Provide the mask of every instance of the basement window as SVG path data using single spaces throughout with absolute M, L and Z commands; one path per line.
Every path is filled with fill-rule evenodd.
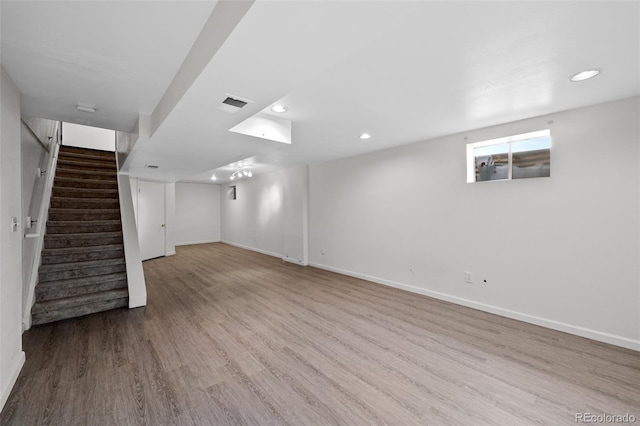
M 551 142 L 550 129 L 472 143 L 467 145 L 467 183 L 490 181 L 543 177 L 550 177 L 550 154 Z

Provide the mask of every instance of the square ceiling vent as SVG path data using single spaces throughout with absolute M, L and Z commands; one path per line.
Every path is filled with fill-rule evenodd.
M 234 114 L 248 104 L 253 102 L 249 100 L 245 99 L 232 95 L 227 94 L 225 99 L 224 99 L 219 107 L 220 110 L 230 113 Z

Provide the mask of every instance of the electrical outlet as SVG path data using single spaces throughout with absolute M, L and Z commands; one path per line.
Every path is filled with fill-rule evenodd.
M 468 283 L 472 283 L 472 273 L 467 271 L 466 273 L 465 271 L 465 282 Z
M 17 232 L 18 228 L 19 228 L 20 224 L 17 217 L 12 217 L 11 220 L 11 232 Z

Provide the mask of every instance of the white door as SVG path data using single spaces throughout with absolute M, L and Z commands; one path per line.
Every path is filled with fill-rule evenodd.
M 144 181 L 140 180 L 138 183 L 138 225 L 140 249 L 142 260 L 147 260 L 165 255 L 165 207 L 164 184 Z

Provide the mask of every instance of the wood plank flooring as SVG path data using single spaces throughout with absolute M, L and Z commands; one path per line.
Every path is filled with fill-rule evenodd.
M 640 424 L 640 353 L 573 336 L 321 270 L 284 263 L 274 258 L 219 243 L 179 247 L 175 256 L 144 262 L 148 288 L 148 307 L 131 310 L 122 309 L 35 327 L 24 334 L 25 366 L 0 417 L 1 425 L 376 425 L 482 425 L 575 424 L 575 413 L 633 414 Z

